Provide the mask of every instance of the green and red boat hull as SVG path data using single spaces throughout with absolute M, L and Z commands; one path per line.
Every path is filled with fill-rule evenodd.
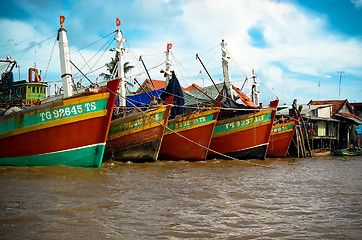
M 299 116 L 285 123 L 281 123 L 273 126 L 271 134 L 267 151 L 267 157 L 279 157 L 283 158 L 286 157 L 288 150 L 294 134 L 296 126 L 298 122 L 299 118 Z
M 103 157 L 106 139 L 109 128 L 114 102 L 116 96 L 111 92 L 115 92 L 118 87 L 119 79 L 107 82 L 107 88 L 102 88 L 97 92 L 92 93 L 90 92 L 24 110 L 7 116 L 3 116 L 0 120 L 0 165 L 31 166 L 46 166 L 63 165 L 87 167 L 100 167 Z
M 148 111 L 135 113 L 131 115 L 112 120 L 105 150 L 107 155 L 111 155 L 113 160 L 122 161 L 145 162 L 155 161 L 157 160 L 162 140 L 165 130 L 170 112 L 170 105 L 165 105 Z
M 278 103 L 278 100 L 271 102 L 270 107 L 274 109 L 264 110 L 256 113 L 246 114 L 224 119 L 217 122 L 212 138 L 208 155 L 208 159 L 217 158 L 228 158 L 223 155 L 238 159 L 265 159 L 272 126 L 275 115 L 275 109 Z
M 207 155 L 208 150 L 218 114 L 220 110 L 218 109 L 213 109 L 191 114 L 187 116 L 169 120 L 168 124 L 168 128 L 165 133 L 162 143 L 159 158 L 161 160 L 179 160 L 196 161 L 205 160 Z

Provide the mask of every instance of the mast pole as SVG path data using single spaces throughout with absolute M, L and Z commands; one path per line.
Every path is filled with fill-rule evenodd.
M 125 50 L 122 45 L 122 41 L 123 42 L 127 40 L 123 38 L 122 31 L 119 29 L 118 29 L 114 32 L 116 32 L 116 39 L 117 43 L 116 52 L 116 62 L 118 70 L 116 75 L 120 80 L 120 90 L 122 98 L 120 100 L 120 106 L 126 106 L 126 89 L 125 85 L 126 85 L 124 74 L 124 65 L 123 67 L 124 61 L 124 54 Z
M 154 84 L 149 73 L 145 64 L 142 58 L 142 56 L 140 56 L 139 61 L 141 61 L 149 78 L 152 85 L 159 99 L 159 97 L 160 97 L 157 91 L 157 89 L 156 89 Z
M 256 106 L 259 106 L 259 99 L 260 91 L 259 93 L 258 88 L 259 84 L 256 77 L 254 73 L 254 70 L 252 70 L 252 74 L 253 74 L 252 78 L 253 78 L 252 88 L 251 91 L 252 89 L 251 98 L 252 100 Z
M 169 43 L 167 44 L 166 59 L 166 63 L 165 78 L 166 76 L 165 88 L 166 88 L 171 78 L 172 73 L 170 72 L 171 68 L 172 62 L 170 58 L 172 45 L 173 44 Z
M 65 98 L 70 97 L 73 95 L 73 90 L 72 75 L 71 71 L 70 52 L 66 32 L 62 25 L 61 27 L 58 31 L 59 49 L 60 58 L 61 72 L 62 83 L 64 95 Z
M 196 54 L 196 59 L 198 59 L 206 72 L 208 75 L 213 84 L 220 95 L 222 95 L 220 91 L 217 87 L 214 81 L 208 71 L 203 63 L 200 58 L 198 54 Z
M 227 45 L 223 39 L 221 44 L 222 56 L 222 63 L 224 79 L 225 84 L 228 92 L 232 99 L 235 100 L 234 95 L 235 94 L 232 94 L 231 75 L 229 67 L 229 62 L 230 58 L 229 54 L 227 50 Z

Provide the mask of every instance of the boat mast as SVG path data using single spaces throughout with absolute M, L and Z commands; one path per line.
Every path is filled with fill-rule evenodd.
M 117 43 L 116 54 L 116 62 L 118 70 L 116 75 L 120 80 L 120 90 L 122 98 L 120 100 L 120 106 L 126 106 L 126 83 L 124 75 L 124 54 L 125 50 L 122 46 L 122 42 L 126 41 L 127 40 L 123 38 L 122 30 L 118 29 L 116 31 L 116 39 Z
M 234 101 L 234 94 L 232 94 L 231 75 L 229 67 L 229 62 L 230 58 L 229 54 L 227 50 L 227 45 L 223 39 L 221 44 L 222 56 L 222 63 L 224 79 L 224 82 L 226 86 L 228 93 L 228 94 Z
M 171 78 L 172 74 L 170 71 L 171 69 L 172 62 L 170 58 L 172 45 L 173 44 L 169 43 L 167 44 L 166 59 L 166 68 L 165 73 L 166 81 L 165 86 L 166 88 Z
M 64 95 L 65 98 L 70 97 L 73 95 L 73 89 L 71 67 L 70 53 L 69 46 L 66 34 L 66 30 L 65 30 L 62 25 L 61 27 L 58 31 L 59 49 L 60 58 L 61 72 L 62 83 Z
M 252 75 L 253 81 L 251 89 L 251 98 L 255 105 L 258 106 L 259 106 L 260 102 L 259 104 L 259 98 L 260 92 L 258 90 L 259 83 L 254 73 L 254 70 L 252 70 L 253 77 Z

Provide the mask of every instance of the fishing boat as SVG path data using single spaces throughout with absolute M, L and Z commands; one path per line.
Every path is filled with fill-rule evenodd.
M 221 98 L 220 102 L 222 107 L 214 130 L 207 158 L 230 158 L 243 159 L 265 159 L 270 136 L 276 110 L 279 100 L 271 101 L 268 108 L 260 108 L 255 102 L 240 91 L 231 85 L 231 76 L 228 62 L 230 57 L 227 50 L 227 46 L 223 39 L 221 44 L 222 54 L 222 60 L 224 79 L 224 86 L 217 99 Z M 232 90 L 236 91 L 244 104 L 240 104 L 235 101 Z M 253 92 L 258 93 L 256 88 Z
M 13 106 L 20 107 L 30 107 L 36 105 L 38 105 L 41 101 L 46 99 L 47 95 L 48 84 L 42 81 L 41 75 L 39 73 L 38 69 L 34 68 L 29 68 L 28 75 L 28 81 L 24 80 L 14 82 L 13 75 L 12 71 L 17 64 L 18 63 L 10 58 L 5 60 L 0 60 L 0 62 L 7 63 L 8 67 L 1 77 L 1 84 L 2 94 L 0 103 L 0 107 L 5 109 Z
M 208 158 L 225 158 L 225 155 L 231 157 L 239 159 L 265 159 L 272 127 L 278 102 L 278 100 L 270 102 L 269 109 L 263 109 L 254 113 L 238 115 L 233 117 L 228 117 L 224 119 L 218 118 L 212 137 Z
M 110 129 L 108 134 L 106 148 L 105 152 L 106 156 L 111 156 L 113 160 L 121 161 L 144 162 L 156 161 L 158 157 L 162 141 L 169 116 L 172 99 L 172 97 L 166 100 L 166 105 L 151 104 L 145 108 L 138 107 L 130 101 L 127 102 L 133 105 L 132 109 L 128 111 L 123 111 L 126 107 L 127 98 L 122 83 L 125 83 L 123 64 L 122 60 L 123 58 L 124 50 L 122 47 L 122 43 L 124 39 L 121 31 L 118 29 L 116 32 L 117 47 L 116 56 L 117 62 L 116 64 L 117 68 L 115 72 L 121 80 L 121 95 L 119 111 L 114 115 L 110 125 Z
M 331 150 L 327 148 L 319 148 L 321 149 L 316 149 L 312 150 L 312 157 L 321 157 L 330 156 L 331 154 Z
M 282 158 L 286 157 L 288 150 L 294 134 L 296 126 L 299 120 L 299 116 L 297 116 L 292 119 L 288 121 L 274 125 L 273 125 L 271 134 L 267 151 L 267 157 L 282 157 Z
M 166 68 L 164 72 L 166 79 L 166 86 L 165 91 L 160 95 L 161 99 L 164 99 L 169 96 L 173 96 L 173 106 L 171 110 L 171 118 L 168 122 L 167 127 L 161 146 L 159 157 L 160 160 L 177 160 L 198 161 L 205 160 L 207 155 L 208 149 L 216 122 L 216 120 L 220 110 L 218 106 L 214 108 L 202 108 L 188 113 L 184 113 L 184 103 L 183 91 L 176 76 L 174 71 L 170 71 L 171 65 L 170 54 L 171 46 L 173 45 L 168 44 L 166 54 Z
M 338 150 L 334 152 L 334 155 L 339 156 L 358 156 L 362 154 L 362 148 L 358 147 L 353 147 L 349 148 Z
M 130 115 L 117 118 L 112 120 L 107 138 L 106 153 L 107 155 L 111 155 L 113 160 L 122 161 L 145 162 L 155 161 L 157 160 L 168 119 L 170 111 L 170 105 L 164 105 L 162 106 L 158 106 L 152 109 L 146 110 L 139 112 L 131 113 Z
M 179 116 L 169 121 L 167 127 L 161 147 L 159 159 L 168 160 L 177 160 L 198 161 L 205 160 L 207 155 L 208 150 L 218 114 L 221 109 L 217 108 L 194 113 L 187 115 Z
M 115 93 L 121 80 L 117 79 L 108 82 L 106 87 L 91 86 L 82 93 L 76 94 L 73 91 L 69 49 L 66 31 L 63 26 L 58 30 L 58 35 L 61 65 L 61 75 L 64 93 L 59 99 L 43 101 L 39 101 L 39 105 L 17 111 L 0 117 L 0 165 L 31 166 L 45 166 L 62 165 L 88 167 L 100 167 L 103 157 L 105 145 L 111 119 L 115 98 Z

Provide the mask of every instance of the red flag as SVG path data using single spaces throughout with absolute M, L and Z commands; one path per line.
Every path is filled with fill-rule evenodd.
M 242 102 L 246 105 L 250 106 L 251 107 L 255 107 L 253 108 L 257 107 L 248 96 L 237 88 L 238 87 L 232 86 L 233 88 L 236 92 L 240 98 Z
M 65 17 L 61 15 L 60 18 L 60 25 L 62 25 L 64 23 L 65 19 Z
M 170 43 L 168 43 L 167 46 L 167 51 L 168 51 L 172 48 L 172 44 Z
M 120 26 L 121 24 L 121 22 L 119 18 L 116 18 L 116 26 Z
M 254 75 L 254 69 L 252 69 L 252 75 Z

